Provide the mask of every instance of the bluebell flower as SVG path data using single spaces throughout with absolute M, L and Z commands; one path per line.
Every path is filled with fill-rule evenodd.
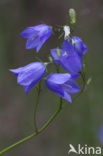
M 99 129 L 98 135 L 99 137 L 100 142 L 103 144 L 103 124 Z
M 80 75 L 78 74 L 71 74 L 67 73 L 63 74 L 59 73 L 55 73 L 51 74 L 47 77 L 46 84 L 48 88 L 49 89 L 57 94 L 61 97 L 65 99 L 71 103 L 72 102 L 71 95 L 72 94 L 74 94 L 80 91 L 80 89 L 76 82 L 73 80 L 78 79 L 76 78 Z
M 41 24 L 33 27 L 29 27 L 22 32 L 21 35 L 23 38 L 27 38 L 26 49 L 35 49 L 35 47 L 37 52 L 39 52 L 40 49 L 45 42 L 49 39 L 52 34 L 52 30 L 51 30 L 50 26 L 43 24 Z
M 15 69 L 10 69 L 10 71 L 14 73 L 14 74 L 17 78 L 17 83 L 23 86 L 25 91 L 26 91 L 26 93 L 27 95 L 29 91 L 32 87 L 33 89 L 33 87 L 44 75 L 46 71 L 46 69 L 43 63 L 39 62 L 35 62 L 31 63 L 23 67 Z
M 79 37 L 75 36 L 71 38 L 71 41 L 73 45 L 77 50 L 79 56 L 82 57 L 83 57 L 83 55 L 87 52 L 88 48 L 87 47 Z M 68 41 L 70 41 L 69 39 Z
M 74 73 L 79 73 L 77 72 L 81 71 L 82 67 L 82 61 L 80 56 L 79 56 L 77 51 L 75 47 L 69 42 L 67 41 L 69 40 L 66 40 L 63 42 L 62 49 L 60 49 L 60 58 L 57 54 L 57 49 L 51 49 L 51 54 L 53 58 L 53 60 L 57 62 L 58 64 L 59 62 L 61 66 L 69 72 Z

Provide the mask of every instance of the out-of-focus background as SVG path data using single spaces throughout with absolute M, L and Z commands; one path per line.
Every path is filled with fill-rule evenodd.
M 24 91 L 22 86 L 17 85 L 16 79 L 13 75 L 8 69 L 13 68 L 17 68 L 25 65 L 31 62 L 36 61 L 35 57 L 37 54 L 35 50 L 26 50 L 25 47 L 26 40 L 20 37 L 20 33 L 27 27 L 37 25 L 44 22 L 46 24 L 55 26 L 56 24 L 60 25 L 61 24 L 63 25 L 67 19 L 67 17 L 69 21 L 68 12 L 68 8 L 74 8 L 77 13 L 77 26 L 75 30 L 75 35 L 80 36 L 88 47 L 88 53 L 86 54 L 87 70 L 87 74 L 92 77 L 92 82 L 87 91 L 79 97 L 76 101 L 69 105 L 65 100 L 63 110 L 52 124 L 40 135 L 35 138 L 8 152 L 3 155 L 8 156 L 43 156 L 47 155 L 52 156 L 67 156 L 68 154 L 69 144 L 73 144 L 75 147 L 79 144 L 83 145 L 87 144 L 89 146 L 102 146 L 98 138 L 98 131 L 100 127 L 103 123 L 103 0 L 62 0 L 64 1 L 56 0 L 0 0 L 0 150 L 7 146 L 32 133 L 33 131 L 33 112 L 35 103 L 36 93 L 35 88 L 31 90 L 27 97 Z M 41 97 L 37 115 L 39 128 L 49 117 L 56 109 L 58 105 L 58 96 L 50 91 L 43 84 L 43 90 L 41 94 Z M 45 61 L 48 57 L 49 49 L 57 47 L 57 43 L 55 41 L 53 37 L 42 47 L 39 56 Z M 53 70 L 53 67 L 50 69 Z

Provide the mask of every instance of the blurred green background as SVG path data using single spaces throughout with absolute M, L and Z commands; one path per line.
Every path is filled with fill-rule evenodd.
M 87 144 L 89 146 L 102 146 L 98 138 L 98 131 L 99 127 L 103 124 L 103 0 L 57 0 L 0 0 L 0 149 L 12 144 L 22 138 L 29 135 L 33 132 L 33 113 L 35 102 L 36 94 L 35 87 L 31 91 L 27 97 L 24 91 L 22 86 L 17 85 L 16 79 L 11 72 L 8 71 L 8 69 L 13 68 L 17 68 L 25 65 L 35 60 L 36 50 L 26 50 L 25 47 L 26 40 L 21 37 L 20 36 L 21 31 L 27 27 L 37 25 L 44 22 L 49 25 L 64 24 L 68 16 L 68 8 L 74 8 L 77 13 L 77 26 L 75 30 L 75 35 L 80 36 L 88 47 L 88 53 L 86 54 L 86 58 L 88 75 L 92 77 L 92 82 L 90 86 L 86 92 L 79 97 L 76 101 L 69 105 L 65 100 L 63 110 L 52 124 L 41 134 L 34 139 L 31 140 L 4 154 L 4 156 L 43 156 L 47 155 L 52 156 L 67 156 L 68 154 L 69 144 L 73 144 L 75 147 L 79 144 L 83 145 Z M 38 127 L 41 127 L 44 122 L 49 118 L 56 109 L 58 105 L 59 97 L 54 93 L 48 90 L 44 84 L 43 86 L 43 90 L 41 94 L 41 97 L 37 115 L 38 119 Z M 51 48 L 55 48 L 57 45 L 53 37 L 42 47 L 39 55 L 44 61 L 47 60 L 50 47 Z M 52 65 L 50 70 L 54 70 L 53 69 Z

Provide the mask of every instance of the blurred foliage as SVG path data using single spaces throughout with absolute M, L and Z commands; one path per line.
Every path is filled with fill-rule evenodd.
M 98 137 L 98 129 L 103 123 L 103 70 L 102 72 L 103 64 L 103 0 L 77 0 L 66 0 L 62 1 L 58 0 L 12 0 L 0 0 L 0 149 L 1 149 L 30 134 L 33 132 L 33 112 L 35 101 L 36 95 L 36 91 L 34 87 L 26 97 L 23 88 L 16 83 L 16 78 L 7 70 L 11 68 L 16 68 L 28 64 L 29 62 L 36 61 L 35 54 L 36 56 L 36 50 L 25 50 L 25 43 L 27 41 L 20 37 L 20 33 L 28 26 L 38 25 L 40 23 L 46 23 L 50 25 L 63 24 L 68 18 L 68 8 L 74 8 L 77 13 L 77 25 L 74 34 L 80 36 L 88 47 L 88 52 L 86 55 L 85 60 L 87 68 L 87 78 L 88 76 L 92 77 L 92 81 L 90 85 L 86 91 L 74 102 L 70 104 L 64 101 L 64 108 L 62 112 L 46 131 L 42 134 L 36 138 L 3 155 L 8 156 L 16 156 L 20 155 L 25 156 L 35 156 L 33 155 L 42 156 L 46 155 L 53 156 L 60 156 L 67 155 L 68 149 L 70 143 L 76 146 L 79 144 L 86 144 L 89 146 L 99 146 L 100 144 Z M 58 96 L 51 92 L 46 88 L 45 84 L 43 84 L 43 89 L 40 102 L 38 113 L 38 124 L 40 127 L 56 109 L 58 102 Z M 57 41 L 55 42 L 53 36 L 42 48 L 38 55 L 45 61 L 48 57 L 49 49 L 57 47 Z M 52 65 L 50 70 L 53 69 Z

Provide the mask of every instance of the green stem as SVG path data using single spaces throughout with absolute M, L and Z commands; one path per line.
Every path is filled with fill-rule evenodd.
M 60 112 L 62 108 L 62 98 L 60 98 L 60 102 L 59 106 L 57 110 L 52 116 L 43 126 L 40 130 L 37 131 L 39 132 L 36 132 L 28 136 L 21 140 L 6 148 L 1 151 L 0 154 L 1 155 L 13 148 L 31 139 L 44 131 L 50 124 Z
M 80 92 L 73 100 L 73 102 L 84 92 L 86 83 L 85 73 L 81 72 L 80 73 L 82 79 L 83 83 L 83 84 L 82 88 Z
M 82 93 L 85 89 L 86 82 L 85 73 L 83 72 L 79 73 L 81 74 L 81 77 L 83 81 L 83 86 L 81 91 Z
M 60 102 L 59 106 L 57 110 L 52 116 L 44 125 L 39 131 L 39 133 L 40 133 L 45 130 L 54 119 L 60 112 L 62 108 L 62 98 L 60 98 Z
M 34 110 L 34 122 L 35 132 L 39 132 L 38 131 L 36 120 L 36 114 L 39 102 L 41 89 L 41 80 L 39 83 L 37 96 L 36 101 L 35 107 Z

